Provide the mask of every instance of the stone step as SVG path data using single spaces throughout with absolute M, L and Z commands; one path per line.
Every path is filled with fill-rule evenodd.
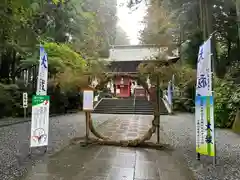
M 137 99 L 135 102 L 135 107 L 134 105 L 134 101 L 131 99 L 102 99 L 100 103 L 98 104 L 93 113 L 112 114 L 153 114 L 154 110 L 154 108 L 151 102 L 150 102 L 145 99 L 140 99 L 142 100 Z M 163 102 L 160 102 L 161 112 L 161 114 L 168 114 L 167 110 Z
M 153 115 L 154 112 L 152 111 L 132 111 L 128 110 L 130 111 L 123 110 L 125 111 L 119 110 L 113 110 L 115 111 L 111 110 L 107 111 L 109 110 L 97 110 L 92 113 L 107 114 L 141 114 L 145 115 L 144 114 L 148 115 L 149 114 Z M 167 114 L 165 113 L 160 113 L 163 114 Z

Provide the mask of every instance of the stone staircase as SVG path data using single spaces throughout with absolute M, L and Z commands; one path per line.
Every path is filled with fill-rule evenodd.
M 144 98 L 138 98 L 134 100 L 133 98 L 125 99 L 118 99 L 104 98 L 100 100 L 100 101 L 96 106 L 93 112 L 93 113 L 106 114 L 136 114 L 149 115 L 153 115 L 153 107 L 151 103 Z M 161 114 L 168 114 L 168 112 L 166 108 L 164 103 L 161 100 L 160 102 L 160 106 Z

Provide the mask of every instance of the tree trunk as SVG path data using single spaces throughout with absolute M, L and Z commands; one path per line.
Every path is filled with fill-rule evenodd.
M 207 22 L 206 13 L 206 8 L 207 10 L 206 6 L 207 6 L 206 0 L 200 0 L 200 14 L 201 28 L 203 35 L 203 39 L 206 40 L 208 36 L 207 35 L 207 25 L 206 20 Z
M 200 14 L 200 25 L 203 35 L 204 40 L 207 40 L 210 35 L 211 35 L 213 31 L 212 20 L 212 0 L 199 0 Z
M 237 17 L 238 29 L 238 33 L 239 45 L 240 43 L 240 0 L 236 0 L 236 7 Z
M 238 38 L 239 42 L 238 43 L 238 47 L 240 47 L 240 0 L 236 0 L 236 9 L 237 15 L 238 31 Z M 237 112 L 233 126 L 233 130 L 234 132 L 238 132 L 239 134 L 240 130 L 240 111 L 238 108 Z
M 203 20 L 204 16 L 203 5 L 203 0 L 199 0 L 200 15 L 200 28 L 202 32 L 203 34 L 204 32 L 204 25 Z
M 12 56 L 11 71 L 11 78 L 13 85 L 15 82 L 15 77 L 16 63 L 16 59 L 17 61 L 16 56 L 16 52 L 14 49 L 12 52 Z
M 213 5 L 212 0 L 205 0 L 205 7 L 206 13 L 205 11 L 206 15 L 206 25 L 207 25 L 206 29 L 207 33 L 206 32 L 207 38 L 213 33 L 212 17 L 212 9 Z

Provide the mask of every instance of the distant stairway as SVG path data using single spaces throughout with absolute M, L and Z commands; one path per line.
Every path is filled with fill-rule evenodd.
M 104 98 L 97 104 L 93 113 L 108 114 L 133 114 L 152 115 L 153 113 L 153 107 L 151 103 L 145 99 L 136 99 L 135 102 L 135 106 L 134 103 L 134 99 L 116 99 Z M 168 114 L 168 112 L 163 102 L 161 100 L 160 103 L 160 108 L 161 114 Z

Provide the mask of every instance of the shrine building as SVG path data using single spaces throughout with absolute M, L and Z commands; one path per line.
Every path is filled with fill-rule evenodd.
M 168 53 L 167 59 L 170 61 L 176 62 L 179 58 L 178 51 L 177 49 L 173 51 L 169 52 L 168 48 L 164 47 L 158 47 L 155 45 L 121 45 L 119 46 L 112 46 L 109 53 L 109 58 L 105 60 L 109 62 L 109 67 L 110 73 L 115 73 L 115 79 L 112 79 L 108 84 L 108 88 L 112 90 L 110 91 L 115 94 L 116 97 L 127 98 L 133 95 L 138 96 L 146 96 L 146 93 L 142 86 L 141 86 L 135 81 L 131 79 L 130 74 L 136 74 L 138 70 L 138 66 L 142 63 L 150 62 L 152 60 L 156 57 L 161 53 Z M 152 87 L 151 83 L 149 79 L 147 79 L 147 83 L 150 89 Z

